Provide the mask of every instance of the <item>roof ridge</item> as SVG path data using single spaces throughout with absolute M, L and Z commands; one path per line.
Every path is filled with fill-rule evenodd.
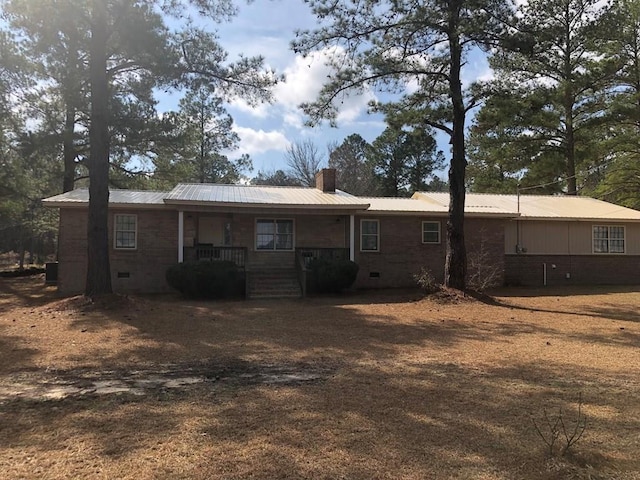
M 176 186 L 176 187 L 180 185 L 191 186 L 210 186 L 247 187 L 274 188 L 287 188 L 310 189 L 316 189 L 316 187 L 302 186 L 296 186 L 274 185 L 265 185 L 243 184 L 214 183 L 203 183 L 191 182 L 185 183 L 180 181 Z

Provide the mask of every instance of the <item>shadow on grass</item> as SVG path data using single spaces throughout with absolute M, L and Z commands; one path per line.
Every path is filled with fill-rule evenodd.
M 178 394 L 162 392 L 147 398 L 120 397 L 4 405 L 0 424 L 2 449 L 7 452 L 28 448 L 31 455 L 54 454 L 62 457 L 82 445 L 90 457 L 111 463 L 112 471 L 127 478 L 152 459 L 158 469 L 150 473 L 196 478 L 391 478 L 520 478 L 524 479 L 619 478 L 640 468 L 636 455 L 636 435 L 640 427 L 636 381 L 624 385 L 594 368 L 567 371 L 522 362 L 506 367 L 481 370 L 444 362 L 427 362 L 419 368 L 383 368 L 372 365 L 346 365 L 326 382 L 293 386 L 257 386 L 238 384 L 225 389 L 196 388 Z M 567 423 L 576 416 L 577 400 L 581 391 L 589 424 L 585 438 L 573 448 L 573 455 L 549 471 L 544 454 L 545 447 L 533 427 L 531 418 L 562 407 Z M 172 464 L 173 471 L 159 470 Z M 594 374 L 603 381 L 593 383 Z
M 536 287 L 504 287 L 493 289 L 489 292 L 492 296 L 506 297 L 520 297 L 525 298 L 550 296 L 557 297 L 563 297 L 581 295 L 600 295 L 620 293 L 640 293 L 640 285 L 576 285 L 572 286 L 558 286 Z
M 552 337 L 560 334 L 556 329 L 513 318 L 513 322 L 467 322 L 451 317 L 447 306 L 426 308 L 415 318 L 402 318 L 393 313 L 394 302 L 361 312 L 366 296 L 356 302 L 317 298 L 304 301 L 180 302 L 168 297 L 142 297 L 118 310 L 90 310 L 72 319 L 73 330 L 85 329 L 87 334 L 126 326 L 132 341 L 145 340 L 116 350 L 94 351 L 106 366 L 115 362 L 135 369 L 141 362 L 171 362 L 188 358 L 231 363 L 237 361 L 259 368 L 266 363 L 302 362 L 325 367 L 334 373 L 324 382 L 291 386 L 236 384 L 193 387 L 178 393 L 159 391 L 145 397 L 95 397 L 54 402 L 7 402 L 0 413 L 0 464 L 15 466 L 15 477 L 28 476 L 30 465 L 14 461 L 23 453 L 31 458 L 88 456 L 101 466 L 103 477 L 257 478 L 380 479 L 413 478 L 506 478 L 537 479 L 590 478 L 620 478 L 638 471 L 637 433 L 640 429 L 639 381 L 631 373 L 603 371 L 593 364 L 576 367 L 509 357 L 498 365 L 466 365 L 456 358 L 454 348 L 465 342 L 474 347 L 512 341 L 515 336 L 542 332 Z M 530 416 L 561 407 L 570 419 L 575 413 L 578 395 L 582 392 L 589 425 L 586 437 L 575 448 L 574 456 L 550 470 Z M 84 478 L 96 473 L 90 462 L 74 471 L 53 472 L 51 476 Z M 590 342 L 611 342 L 610 336 L 584 333 L 575 337 Z M 625 346 L 640 347 L 637 334 L 625 337 Z M 79 364 L 90 358 L 78 357 Z
M 18 367 L 28 365 L 33 357 L 38 353 L 36 349 L 25 346 L 23 338 L 15 335 L 9 335 L 5 333 L 6 327 L 0 325 L 0 374 L 5 372 L 14 370 Z
M 57 289 L 51 286 L 44 285 L 44 275 L 36 275 L 35 276 L 8 278 L 0 277 L 0 312 L 7 311 L 18 306 L 35 306 L 44 305 L 56 299 Z
M 470 295 L 486 305 L 525 311 L 557 314 L 577 316 L 585 316 L 595 318 L 602 318 L 630 322 L 640 322 L 640 312 L 636 306 L 622 306 L 610 303 L 603 307 L 590 307 L 586 304 L 579 307 L 581 310 L 556 309 L 542 308 L 520 305 L 503 300 L 502 298 L 510 298 L 501 292 L 499 295 L 493 296 L 470 293 Z M 553 293 L 553 297 L 558 296 Z

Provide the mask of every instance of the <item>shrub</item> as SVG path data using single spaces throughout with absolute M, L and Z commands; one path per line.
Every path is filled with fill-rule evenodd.
M 429 294 L 434 293 L 440 290 L 440 285 L 436 282 L 435 278 L 429 269 L 421 267 L 420 271 L 412 276 L 418 285 L 425 293 Z
M 166 278 L 169 285 L 177 290 L 186 298 L 205 299 L 227 298 L 244 295 L 245 282 L 243 273 L 233 262 L 225 261 L 200 261 L 202 262 L 183 263 L 172 266 L 166 271 Z
M 333 259 L 322 259 L 316 258 L 311 261 L 309 265 L 311 272 L 312 283 L 311 290 L 320 293 L 338 293 L 350 287 L 356 280 L 359 268 L 357 264 L 349 260 Z
M 477 234 L 479 238 L 479 243 L 472 249 L 468 253 L 468 270 L 467 285 L 470 289 L 481 293 L 488 289 L 496 287 L 503 283 L 503 266 L 495 262 L 495 255 L 491 253 L 487 233 L 485 229 L 481 229 Z

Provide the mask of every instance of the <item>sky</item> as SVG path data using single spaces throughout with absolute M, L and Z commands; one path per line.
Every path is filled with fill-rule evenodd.
M 370 143 L 385 129 L 384 117 L 367 113 L 367 104 L 376 94 L 353 95 L 341 105 L 337 128 L 324 124 L 313 127 L 304 126 L 305 116 L 298 106 L 304 102 L 314 100 L 329 72 L 324 60 L 329 53 L 320 50 L 307 58 L 294 54 L 289 45 L 298 29 L 312 29 L 317 23 L 308 6 L 301 0 L 258 0 L 249 4 L 238 2 L 239 13 L 230 23 L 222 24 L 217 27 L 221 45 L 228 51 L 230 60 L 236 59 L 238 55 L 253 56 L 260 55 L 264 57 L 266 66 L 285 76 L 284 80 L 274 87 L 274 102 L 253 108 L 240 100 L 233 101 L 226 106 L 234 121 L 234 128 L 240 138 L 240 148 L 230 155 L 231 159 L 236 154 L 249 154 L 253 160 L 254 170 L 248 177 L 255 176 L 259 171 L 270 172 L 279 169 L 286 169 L 286 149 L 291 143 L 312 140 L 327 161 L 327 146 L 331 143 L 340 143 L 349 135 L 357 133 Z M 471 56 L 464 73 L 464 84 L 478 77 L 487 78 L 491 73 L 483 55 L 477 53 Z M 177 109 L 178 94 L 162 96 L 159 109 Z M 448 159 L 448 139 L 438 136 L 438 143 Z

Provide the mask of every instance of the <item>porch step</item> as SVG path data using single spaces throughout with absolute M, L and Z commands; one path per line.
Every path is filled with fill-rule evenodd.
M 296 271 L 295 269 L 275 268 L 270 269 L 252 270 L 247 272 L 248 276 L 248 298 L 256 299 L 257 298 L 297 298 L 301 297 L 301 291 Z

